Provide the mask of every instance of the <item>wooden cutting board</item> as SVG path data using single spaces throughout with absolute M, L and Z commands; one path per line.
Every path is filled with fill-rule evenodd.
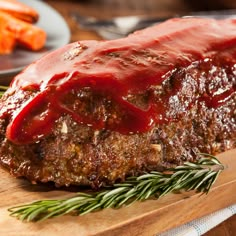
M 10 217 L 7 208 L 16 205 L 40 199 L 63 197 L 69 197 L 75 193 L 62 190 L 55 189 L 49 186 L 41 185 L 31 185 L 27 180 L 21 179 L 16 179 L 9 175 L 9 173 L 0 168 L 0 235 L 58 235 L 102 235 L 106 236 L 113 235 L 130 235 L 135 236 L 142 235 L 153 235 L 182 224 L 220 209 L 236 203 L 236 149 L 218 155 L 218 157 L 227 168 L 221 174 L 208 195 L 203 195 L 192 192 L 186 192 L 179 194 L 170 194 L 158 200 L 149 200 L 116 210 L 112 209 L 108 209 L 82 216 L 64 216 L 37 223 L 24 223 L 14 218 Z

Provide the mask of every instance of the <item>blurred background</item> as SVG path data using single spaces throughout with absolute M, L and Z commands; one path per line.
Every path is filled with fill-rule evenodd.
M 99 32 L 83 25 L 83 17 L 91 17 L 91 22 L 95 19 L 93 18 L 105 20 L 115 17 L 126 16 L 144 16 L 160 18 L 160 20 L 170 17 L 188 15 L 194 12 L 202 11 L 227 10 L 236 8 L 236 0 L 199 0 L 195 1 L 189 0 L 68 0 L 62 0 L 58 1 L 54 0 L 44 0 L 58 10 L 66 19 L 69 24 L 72 33 L 71 40 L 72 41 L 88 39 L 110 39 L 111 35 L 104 34 L 104 32 Z M 78 17 L 71 17 L 76 11 Z M 126 20 L 126 24 L 131 23 Z

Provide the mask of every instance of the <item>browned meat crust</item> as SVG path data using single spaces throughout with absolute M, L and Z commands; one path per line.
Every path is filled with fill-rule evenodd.
M 168 166 L 175 165 L 187 160 L 194 161 L 197 157 L 197 153 L 202 152 L 215 154 L 236 147 L 236 99 L 235 95 L 222 105 L 215 108 L 208 108 L 204 102 L 197 102 L 192 104 L 190 109 L 186 109 L 186 102 L 191 101 L 190 97 L 201 95 L 212 96 L 213 91 L 217 90 L 220 86 L 236 86 L 236 68 L 222 65 L 215 60 L 210 62 L 204 61 L 193 64 L 187 68 L 178 68 L 164 80 L 161 86 L 153 87 L 138 95 L 129 95 L 128 100 L 138 106 L 145 108 L 148 98 L 153 95 L 157 101 L 171 91 L 176 90 L 175 94 L 169 102 L 169 108 L 166 115 L 172 119 L 168 124 L 158 124 L 148 132 L 127 135 L 107 130 L 95 130 L 88 126 L 76 123 L 68 114 L 57 120 L 53 131 L 50 135 L 38 142 L 33 144 L 17 145 L 12 143 L 5 138 L 5 130 L 8 123 L 8 119 L 0 121 L 0 136 L 1 140 L 0 153 L 0 163 L 10 170 L 14 176 L 25 176 L 33 182 L 38 181 L 44 182 L 53 181 L 58 186 L 75 184 L 80 185 L 89 185 L 96 187 L 122 180 L 129 175 L 134 175 L 151 170 L 160 170 Z M 89 88 L 85 88 L 79 91 L 74 91 L 69 94 L 66 101 L 81 112 L 91 112 L 99 116 L 107 116 L 107 122 L 115 122 L 120 112 L 116 105 L 105 96 L 91 92 Z M 32 92 L 23 92 L 22 97 L 17 94 L 18 104 L 22 103 L 30 97 Z M 1 101 L 9 105 L 15 102 L 14 93 Z M 213 76 L 219 78 L 213 80 Z

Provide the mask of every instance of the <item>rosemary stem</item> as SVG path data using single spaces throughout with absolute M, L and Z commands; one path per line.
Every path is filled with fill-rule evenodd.
M 10 215 L 24 221 L 37 221 L 71 213 L 75 213 L 81 215 L 106 208 L 118 208 L 124 205 L 129 205 L 136 201 L 141 201 L 151 198 L 149 197 L 159 198 L 171 192 L 179 191 L 183 190 L 187 191 L 194 190 L 198 192 L 208 193 L 210 189 L 223 169 L 225 168 L 219 161 L 218 159 L 208 154 L 201 154 L 202 158 L 195 163 L 191 163 L 187 162 L 180 166 L 169 169 L 163 173 L 155 171 L 136 177 L 128 177 L 124 182 L 105 187 L 104 191 L 95 192 L 92 194 L 78 193 L 71 198 L 59 200 L 43 200 L 19 206 L 16 206 L 9 209 Z

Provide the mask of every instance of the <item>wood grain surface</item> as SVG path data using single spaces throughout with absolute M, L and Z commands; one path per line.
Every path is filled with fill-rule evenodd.
M 123 207 L 117 210 L 109 209 L 92 213 L 82 216 L 64 216 L 37 223 L 24 223 L 16 219 L 9 216 L 8 208 L 12 206 L 41 199 L 51 199 L 55 198 L 68 197 L 75 193 L 72 192 L 56 189 L 51 186 L 45 185 L 31 185 L 27 180 L 21 179 L 16 179 L 11 176 L 4 170 L 0 168 L 0 235 L 66 235 L 75 234 L 84 236 L 91 235 L 117 235 L 148 236 L 156 234 L 203 216 L 228 206 L 236 202 L 236 161 L 235 163 L 236 150 L 231 150 L 218 156 L 226 168 L 221 174 L 208 195 L 197 194 L 194 192 L 184 192 L 180 194 L 170 194 L 158 200 L 148 200 L 144 202 L 139 202 L 127 207 Z

